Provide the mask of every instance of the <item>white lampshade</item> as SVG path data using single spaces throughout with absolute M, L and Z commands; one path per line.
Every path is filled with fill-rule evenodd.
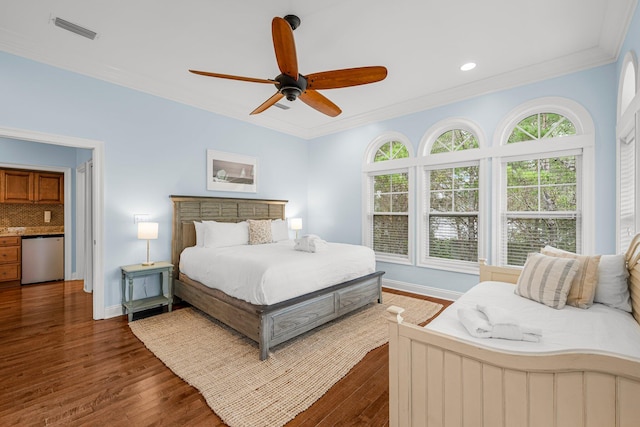
M 158 223 L 152 222 L 139 222 L 138 225 L 138 236 L 137 234 L 138 239 L 158 239 Z
M 300 218 L 291 218 L 290 221 L 290 226 L 291 230 L 301 230 L 302 228 L 302 219 Z
M 152 222 L 138 222 L 138 239 L 142 239 L 147 240 L 147 258 L 146 262 L 143 262 L 142 265 L 149 266 L 154 264 L 154 262 L 150 260 L 149 253 L 150 253 L 149 246 L 149 239 L 158 239 L 158 223 Z

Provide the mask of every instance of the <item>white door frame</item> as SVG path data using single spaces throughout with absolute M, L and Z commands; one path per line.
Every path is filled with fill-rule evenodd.
M 76 148 L 93 149 L 92 157 L 94 174 L 93 178 L 93 230 L 94 240 L 93 263 L 93 319 L 104 319 L 105 315 L 103 260 L 104 253 L 103 234 L 103 218 L 104 206 L 103 193 L 104 149 L 102 141 L 93 140 L 68 136 L 44 133 L 35 131 L 0 127 L 0 138 L 7 138 L 63 146 Z

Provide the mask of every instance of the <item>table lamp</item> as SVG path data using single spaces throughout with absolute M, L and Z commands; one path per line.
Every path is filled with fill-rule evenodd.
M 158 223 L 152 222 L 138 222 L 138 239 L 147 239 L 147 253 L 146 262 L 143 262 L 142 265 L 149 266 L 154 264 L 154 262 L 150 261 L 149 252 L 149 239 L 158 239 Z
M 291 230 L 295 230 L 296 232 L 296 240 L 298 237 L 298 233 L 302 228 L 302 219 L 300 218 L 291 218 L 290 221 L 290 226 Z

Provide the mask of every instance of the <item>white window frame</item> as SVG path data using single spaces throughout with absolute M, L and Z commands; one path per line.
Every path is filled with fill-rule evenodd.
M 640 184 L 640 174 L 636 165 L 640 157 L 640 150 L 638 138 L 638 129 L 640 129 L 640 96 L 638 92 L 640 85 L 640 74 L 638 70 L 637 58 L 633 51 L 629 51 L 624 57 L 621 69 L 618 88 L 616 140 L 616 248 L 619 253 L 624 253 L 632 237 L 640 231 Z M 625 212 L 622 207 L 623 194 L 633 191 L 633 212 Z M 621 155 L 622 151 L 633 154 L 636 162 L 625 162 Z
M 416 158 L 416 162 L 420 171 L 419 184 L 416 189 L 418 194 L 418 218 L 417 265 L 421 267 L 474 274 L 479 274 L 479 263 L 466 261 L 445 259 L 429 256 L 428 249 L 429 230 L 427 221 L 430 205 L 429 193 L 430 189 L 428 185 L 430 171 L 436 169 L 459 167 L 474 165 L 479 165 L 479 178 L 478 243 L 478 258 L 486 258 L 488 243 L 486 238 L 488 230 L 489 216 L 487 211 L 488 199 L 487 158 L 490 154 L 486 145 L 486 139 L 480 126 L 470 120 L 458 117 L 443 119 L 430 127 L 422 138 Z M 478 148 L 445 153 L 430 154 L 434 142 L 444 133 L 455 129 L 461 129 L 473 134 L 478 142 Z
M 506 175 L 504 171 L 507 162 L 529 158 L 558 157 L 565 155 L 577 155 L 581 166 L 581 175 L 577 179 L 577 201 L 580 207 L 581 223 L 577 238 L 581 243 L 581 253 L 592 254 L 595 246 L 595 222 L 594 218 L 595 208 L 594 194 L 595 180 L 595 157 L 594 153 L 595 139 L 595 130 L 592 118 L 585 108 L 575 101 L 558 97 L 546 97 L 532 100 L 520 105 L 507 114 L 496 130 L 494 137 L 494 158 L 492 172 L 492 192 L 493 196 L 492 211 L 492 264 L 500 265 L 502 261 L 501 255 L 503 238 L 502 216 L 505 211 L 506 185 Z M 507 144 L 508 139 L 516 125 L 525 118 L 538 113 L 557 113 L 570 119 L 576 128 L 577 135 Z
M 371 230 L 373 225 L 373 177 L 377 175 L 384 175 L 398 173 L 407 173 L 409 185 L 408 194 L 408 251 L 407 256 L 396 256 L 376 253 L 376 261 L 408 265 L 413 265 L 414 255 L 414 205 L 415 183 L 414 170 L 415 162 L 410 141 L 405 135 L 397 132 L 385 132 L 371 141 L 365 153 L 362 166 L 363 177 L 362 182 L 362 245 L 373 248 L 372 234 Z M 374 162 L 375 155 L 379 148 L 390 141 L 397 141 L 404 144 L 409 153 L 409 157 L 379 162 Z

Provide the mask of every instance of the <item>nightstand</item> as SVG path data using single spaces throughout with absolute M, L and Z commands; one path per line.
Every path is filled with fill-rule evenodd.
M 168 311 L 172 311 L 173 294 L 172 283 L 173 264 L 161 261 L 148 266 L 140 264 L 129 265 L 121 267 L 122 277 L 122 304 L 128 316 L 128 320 L 132 321 L 134 313 L 150 308 L 163 305 L 168 305 Z M 161 285 L 162 293 L 160 295 L 133 300 L 134 279 L 138 277 L 150 276 L 156 274 L 161 274 Z M 165 288 L 167 293 L 165 294 Z

